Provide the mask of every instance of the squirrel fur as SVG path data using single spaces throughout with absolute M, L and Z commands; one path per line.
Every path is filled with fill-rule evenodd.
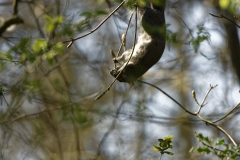
M 164 14 L 165 4 L 165 0 L 158 0 L 163 2 L 160 4 L 154 4 L 151 2 L 144 7 L 140 9 L 140 22 L 141 20 L 140 29 L 140 34 L 138 37 L 137 45 L 136 43 L 133 54 L 128 64 L 126 64 L 132 53 L 132 49 L 125 51 L 121 56 L 114 58 L 114 62 L 121 64 L 121 65 L 110 71 L 110 74 L 116 78 L 119 73 L 121 72 L 117 79 L 121 82 L 126 82 L 131 83 L 135 81 L 150 69 L 153 65 L 157 63 L 161 57 L 164 51 L 165 47 L 165 18 Z

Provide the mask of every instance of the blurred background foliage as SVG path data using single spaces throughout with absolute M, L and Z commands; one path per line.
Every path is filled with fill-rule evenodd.
M 0 94 L 1 98 L 0 115 L 0 159 L 4 160 L 13 159 L 73 159 L 105 159 L 133 159 L 159 159 L 159 153 L 153 151 L 153 145 L 157 144 L 159 139 L 173 134 L 171 156 L 165 155 L 161 159 L 219 159 L 214 154 L 210 155 L 189 153 L 190 148 L 201 145 L 195 136 L 195 132 L 201 133 L 213 140 L 224 138 L 223 144 L 231 143 L 221 132 L 188 114 L 167 97 L 152 87 L 138 82 L 133 86 L 124 83 L 116 82 L 110 91 L 105 94 L 101 99 L 95 101 L 96 96 L 103 92 L 113 80 L 109 72 L 114 66 L 109 50 L 113 49 L 116 53 L 121 43 L 121 36 L 125 31 L 131 10 L 124 6 L 118 11 L 94 33 L 77 41 L 76 40 L 69 49 L 64 41 L 85 34 L 98 25 L 119 4 L 121 0 L 81 0 L 34 0 L 30 1 L 16 0 L 0 0 L 1 21 L 0 28 Z M 208 103 L 201 112 L 202 116 L 210 120 L 218 119 L 239 102 L 240 54 L 238 26 L 240 15 L 239 9 L 240 5 L 238 0 L 205 0 L 197 1 L 193 0 L 179 1 L 168 0 L 165 12 L 167 27 L 167 43 L 164 54 L 160 61 L 144 75 L 142 79 L 160 87 L 189 110 L 195 112 L 198 107 L 191 95 L 191 91 L 195 89 L 197 100 L 201 101 L 209 88 L 209 84 L 218 85 L 207 98 Z M 237 110 L 219 123 L 235 140 L 239 144 L 239 111 Z M 127 39 L 127 48 L 131 48 L 133 43 L 134 27 L 134 21 L 132 21 Z M 232 20 L 235 24 L 225 18 L 218 18 L 210 15 L 209 13 L 219 16 L 222 14 Z

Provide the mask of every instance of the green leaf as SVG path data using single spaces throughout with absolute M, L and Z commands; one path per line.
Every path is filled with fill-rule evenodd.
M 236 153 L 233 153 L 230 157 L 230 158 L 235 159 L 238 157 L 240 157 L 240 154 Z
M 22 49 L 25 49 L 27 44 L 30 42 L 30 38 L 22 38 L 19 43 L 18 46 L 19 47 Z
M 13 58 L 11 54 L 9 53 L 5 55 L 7 56 L 6 57 L 7 61 L 10 61 L 11 62 Z
M 204 141 L 209 144 L 211 144 L 211 142 L 208 137 L 204 137 Z
M 64 17 L 63 16 L 59 16 L 54 20 L 59 24 L 60 24 L 64 21 Z
M 171 135 L 166 137 L 163 139 L 169 141 L 172 140 L 173 136 Z
M 97 10 L 96 12 L 95 10 L 94 16 L 105 15 L 108 13 L 109 12 L 107 12 L 103 10 Z
M 49 23 L 53 21 L 53 18 L 52 17 L 48 15 L 44 15 L 43 19 L 47 22 Z
M 48 59 L 46 60 L 50 60 L 53 59 L 56 54 L 57 53 L 51 50 L 47 52 L 42 55 L 42 59 L 44 60 Z
M 74 108 L 75 119 L 77 123 L 82 125 L 83 124 L 87 124 L 85 123 L 89 122 L 89 120 L 87 116 L 85 116 L 87 115 L 83 113 L 82 110 L 76 107 L 77 108 Z
M 6 53 L 0 53 L 0 58 L 4 58 L 6 55 Z
M 26 60 L 27 58 L 27 54 L 28 53 L 24 52 L 22 53 L 20 58 L 22 62 Z
M 26 88 L 32 93 L 34 93 L 41 85 L 42 84 L 38 81 L 36 80 L 34 81 L 26 81 L 25 84 Z
M 159 147 L 154 145 L 153 148 L 155 151 L 161 151 L 161 148 Z
M 70 24 L 64 24 L 63 27 L 61 34 L 64 36 L 73 37 L 74 33 L 73 27 L 72 24 L 68 23 Z
M 203 141 L 203 135 L 200 133 L 195 136 L 201 141 Z
M 87 12 L 83 12 L 79 15 L 81 16 L 85 16 L 86 19 L 90 19 L 92 16 L 92 12 L 89 12 L 85 11 Z
M 47 15 L 45 15 L 44 18 L 47 23 L 45 27 L 45 29 L 47 33 L 51 33 L 55 28 L 56 26 L 60 24 L 64 21 L 64 17 L 60 16 L 53 18 Z
M 173 153 L 166 150 L 171 149 L 172 149 L 173 146 L 171 144 L 173 136 L 168 136 L 163 139 L 158 139 L 159 142 L 159 146 L 155 146 L 154 144 L 154 150 L 160 152 L 160 154 L 166 154 L 173 155 Z
M 199 153 L 207 153 L 207 154 L 211 153 L 210 149 L 207 147 L 205 147 L 201 148 L 203 147 L 198 147 L 197 150 Z
M 225 143 L 224 139 L 219 139 L 216 143 L 215 145 L 218 146 L 225 144 Z
M 222 9 L 226 9 L 229 5 L 231 1 L 232 0 L 219 0 L 219 4 Z
M 64 47 L 63 43 L 60 42 L 56 44 L 53 48 L 53 49 L 57 54 L 61 54 L 63 51 Z
M 32 46 L 32 50 L 36 53 L 38 54 L 42 51 L 46 49 L 47 45 L 47 44 L 46 40 L 40 39 L 36 39 Z
M 55 28 L 55 24 L 53 23 L 48 23 L 45 28 L 45 29 L 47 33 L 51 33 L 54 29 Z
M 203 26 L 199 26 L 198 28 L 197 35 L 196 37 L 192 37 L 190 40 L 190 44 L 191 43 L 193 47 L 195 52 L 197 52 L 199 48 L 201 43 L 204 41 L 210 42 L 208 41 L 210 41 L 210 35 L 205 29 Z
M 168 151 L 164 151 L 163 153 L 165 153 L 169 155 L 175 155 L 173 153 Z

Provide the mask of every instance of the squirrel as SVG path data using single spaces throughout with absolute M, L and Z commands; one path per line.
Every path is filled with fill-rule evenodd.
M 153 65 L 157 63 L 161 57 L 164 51 L 165 47 L 165 35 L 166 33 L 164 12 L 166 0 L 159 0 L 158 4 L 150 2 L 142 8 L 140 8 L 140 34 L 138 37 L 137 45 L 136 43 L 133 54 L 131 49 L 127 50 L 120 56 L 113 59 L 114 63 L 120 63 L 120 66 L 118 66 L 109 72 L 115 79 L 117 76 L 117 80 L 121 82 L 127 82 L 131 84 L 135 81 L 150 69 Z M 132 56 L 128 64 L 126 64 L 131 55 Z M 121 73 L 118 77 L 118 75 L 121 71 Z

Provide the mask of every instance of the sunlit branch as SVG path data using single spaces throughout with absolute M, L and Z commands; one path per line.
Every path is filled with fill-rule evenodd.
M 195 115 L 200 119 L 208 124 L 209 124 L 214 127 L 216 128 L 225 134 L 232 142 L 236 147 L 237 145 L 237 144 L 234 140 L 230 135 L 230 134 L 227 133 L 224 129 L 219 126 L 215 124 L 215 122 L 210 121 L 202 117 L 199 113 L 201 109 L 204 105 L 204 103 L 209 94 L 211 90 L 215 88 L 217 85 L 213 86 L 210 84 L 210 88 L 206 94 L 206 95 L 203 100 L 200 106 L 199 107 L 197 112 L 195 112 Z
M 203 121 L 212 126 L 216 128 L 225 134 L 232 142 L 236 147 L 237 145 L 237 144 L 234 140 L 230 135 L 230 134 L 227 133 L 224 129 L 219 126 L 208 120 L 207 120 L 200 115 L 201 114 L 196 114 L 197 118 L 198 117 Z
M 206 94 L 201 104 L 198 103 L 197 99 L 194 98 L 198 105 L 199 105 L 198 111 L 195 114 L 197 114 L 200 113 L 201 110 L 207 103 L 204 102 L 206 101 L 206 99 L 211 91 L 211 90 L 218 86 L 217 85 L 213 86 L 210 84 L 210 88 Z M 205 103 L 205 104 L 204 104 Z

